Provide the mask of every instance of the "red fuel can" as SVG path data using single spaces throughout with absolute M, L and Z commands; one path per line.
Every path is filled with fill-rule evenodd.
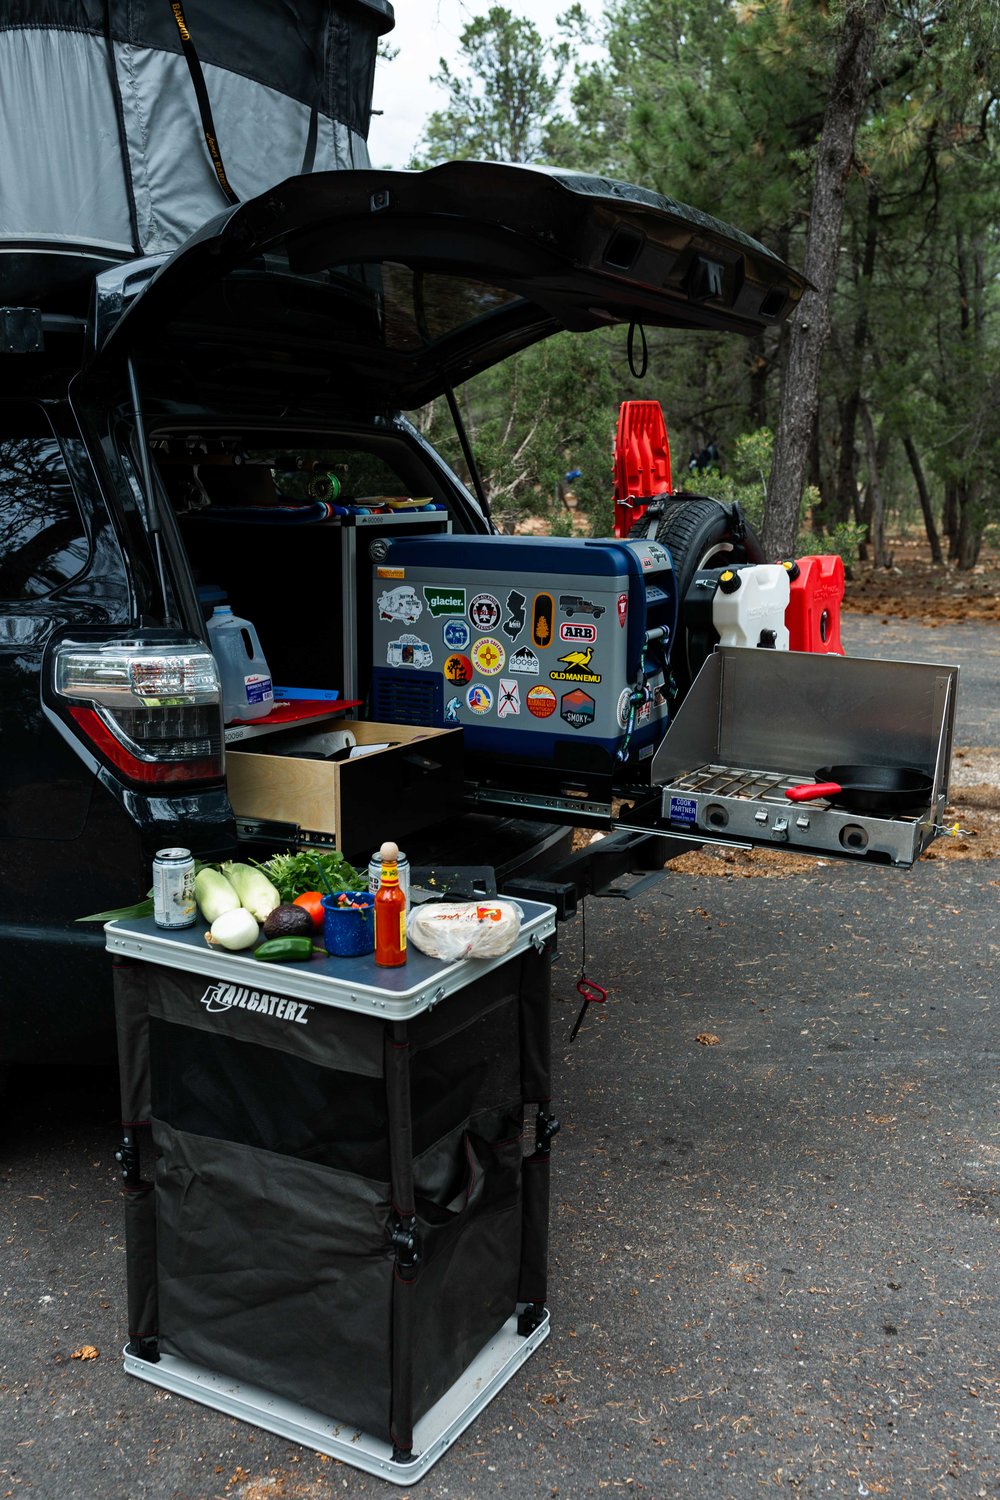
M 845 583 L 843 561 L 838 555 L 815 555 L 800 558 L 790 568 L 790 596 L 785 618 L 789 633 L 789 650 L 844 655 L 840 637 L 840 613 Z

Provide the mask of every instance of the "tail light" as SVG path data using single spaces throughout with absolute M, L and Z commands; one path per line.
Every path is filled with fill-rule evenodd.
M 110 764 L 126 779 L 142 784 L 165 785 L 220 778 L 224 770 L 220 682 L 214 657 L 202 643 L 151 641 L 147 639 L 111 641 L 65 640 L 53 647 L 49 680 L 54 697 L 53 707 L 100 763 Z

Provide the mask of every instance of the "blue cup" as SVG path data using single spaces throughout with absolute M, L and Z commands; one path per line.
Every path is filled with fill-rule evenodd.
M 374 951 L 374 910 L 375 894 L 367 891 L 345 893 L 353 905 L 339 904 L 339 894 L 323 896 L 322 903 L 324 910 L 324 941 L 328 955 L 346 957 L 361 956 Z

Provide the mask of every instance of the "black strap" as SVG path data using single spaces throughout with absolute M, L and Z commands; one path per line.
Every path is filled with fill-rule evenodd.
M 118 131 L 132 241 L 135 254 L 141 254 L 143 247 L 140 237 L 126 125 L 111 28 L 111 0 L 105 0 L 104 29 L 110 81 Z
M 627 353 L 629 369 L 634 378 L 639 379 L 644 378 L 648 365 L 648 346 L 644 326 L 636 321 L 632 321 L 629 327 L 627 343 Z M 634 346 L 637 329 L 641 340 L 641 362 L 636 363 Z
M 205 141 L 218 182 L 229 203 L 238 204 L 240 200 L 233 190 L 228 180 L 218 143 L 207 89 L 201 65 L 185 18 L 182 0 L 169 0 L 171 10 L 178 29 L 182 51 L 187 63 L 196 97 Z

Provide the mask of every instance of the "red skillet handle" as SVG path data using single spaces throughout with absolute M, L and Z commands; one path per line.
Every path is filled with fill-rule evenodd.
M 833 797 L 841 794 L 843 789 L 841 784 L 830 782 L 824 783 L 806 784 L 786 789 L 785 797 L 795 802 L 801 802 Z

